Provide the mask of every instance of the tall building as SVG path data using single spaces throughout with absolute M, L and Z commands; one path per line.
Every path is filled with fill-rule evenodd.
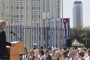
M 61 0 L 0 0 L 0 15 L 2 18 L 3 19 L 7 21 L 8 21 L 9 24 L 13 24 L 12 23 L 17 25 L 18 23 L 19 25 L 22 24 L 30 26 L 37 26 L 36 22 L 37 24 L 38 22 L 39 26 L 42 26 L 42 23 L 40 23 L 44 20 L 42 19 L 50 18 L 48 17 L 53 18 L 60 18 L 60 11 L 61 5 L 60 7 Z
M 33 12 L 31 12 L 32 13 L 31 16 L 32 16 L 32 19 L 31 20 L 32 20 L 32 24 L 34 27 L 38 27 L 41 28 L 41 27 L 47 27 L 48 24 L 47 24 L 47 18 L 54 18 L 54 23 L 55 23 L 55 20 L 56 18 L 60 18 L 60 8 L 62 8 L 60 7 L 61 0 L 32 0 L 31 7 L 32 9 L 31 9 Z M 35 40 L 36 40 L 36 42 L 39 41 L 40 44 L 41 45 L 45 43 L 43 41 L 46 41 L 45 39 L 47 39 L 47 37 L 44 37 L 46 35 L 48 35 L 46 34 L 47 33 L 47 30 L 45 30 L 45 35 L 43 34 L 44 33 L 44 28 L 41 29 L 32 30 L 32 34 L 34 37 L 32 37 L 32 39 L 35 42 Z M 38 10 L 37 8 L 39 8 Z M 56 24 L 54 24 L 55 26 Z M 38 31 L 38 33 L 36 33 Z M 56 33 L 56 31 L 54 33 Z M 56 38 L 54 40 L 56 40 Z M 37 3 L 37 2 L 39 2 Z M 42 40 L 44 40 L 42 41 Z M 39 16 L 39 17 L 38 17 Z M 36 36 L 35 36 L 36 35 Z M 40 36 L 40 37 L 39 36 Z M 37 40 L 36 40 L 37 39 Z M 56 41 L 55 42 L 56 42 Z
M 83 27 L 83 6 L 82 1 L 76 1 L 74 2 L 73 15 L 73 27 L 75 28 L 79 28 Z
M 15 25 L 20 23 L 21 22 L 22 24 L 25 19 L 25 10 L 26 6 L 25 5 L 25 1 L 23 0 L 0 0 L 1 6 L 2 7 L 0 12 L 1 14 L 0 15 L 5 18 L 1 18 L 3 19 L 7 21 L 8 21 L 9 24 L 14 23 Z
M 60 12 L 61 4 L 61 0 L 0 0 L 0 13 L 1 19 L 3 19 L 7 21 L 9 26 L 13 27 L 10 29 L 5 30 L 7 31 L 7 36 L 8 40 L 12 41 L 13 40 L 19 40 L 14 37 L 16 36 L 12 36 L 10 33 L 10 31 L 12 31 L 18 34 L 16 35 L 20 38 L 22 39 L 20 40 L 23 40 L 27 41 L 24 43 L 28 43 L 26 45 L 30 47 L 35 43 L 37 43 L 38 46 L 43 46 L 43 43 L 46 43 L 42 41 L 44 41 L 44 36 L 43 34 L 44 30 L 43 32 L 43 27 L 47 27 L 47 22 L 48 18 L 54 18 L 54 25 L 56 25 L 55 20 L 55 19 L 60 18 Z M 54 39 L 55 41 L 56 39 L 56 35 Z M 56 33 L 56 31 L 53 32 Z
M 21 26 L 26 26 L 26 22 L 29 22 L 28 17 L 27 10 L 29 5 L 27 5 L 28 0 L 0 0 L 0 15 L 1 19 L 6 20 L 8 23 L 8 28 L 11 28 L 6 30 L 7 34 L 7 38 L 9 41 L 18 40 L 20 40 L 13 35 L 9 33 L 11 32 L 9 31 L 12 31 L 18 35 L 16 36 L 20 38 L 24 40 L 25 40 L 25 36 L 26 35 L 22 34 L 24 37 L 22 38 L 21 34 L 21 29 L 22 27 Z M 23 30 L 23 33 L 25 33 L 25 30 Z M 29 14 L 29 16 L 30 16 L 30 15 Z M 23 27 L 23 28 L 24 28 L 25 27 Z
M 61 7 L 61 0 L 50 0 L 50 18 L 60 18 L 60 13 L 61 9 L 60 11 Z

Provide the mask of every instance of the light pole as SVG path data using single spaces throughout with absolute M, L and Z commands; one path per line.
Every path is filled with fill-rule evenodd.
M 61 19 L 62 17 L 61 22 L 61 34 L 62 36 L 61 41 L 62 45 L 64 43 L 63 40 L 63 0 L 61 0 L 61 8 L 62 6 L 61 11 Z
M 3 21 L 4 19 L 4 8 L 5 10 L 4 4 L 5 4 L 4 0 L 2 0 L 2 10 L 1 17 Z
M 87 39 L 86 41 L 86 49 L 87 47 Z
M 85 40 L 85 45 L 87 49 L 87 42 L 88 44 L 87 39 L 87 29 L 84 34 L 85 36 L 86 37 L 82 40 Z
M 86 31 L 86 49 L 87 47 L 87 29 Z

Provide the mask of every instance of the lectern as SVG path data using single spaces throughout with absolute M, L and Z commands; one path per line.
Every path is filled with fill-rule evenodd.
M 11 46 L 9 50 L 9 52 L 10 60 L 20 60 L 20 55 L 23 54 L 24 54 L 24 42 L 22 41 L 18 42 L 17 43 L 16 41 L 15 46 Z

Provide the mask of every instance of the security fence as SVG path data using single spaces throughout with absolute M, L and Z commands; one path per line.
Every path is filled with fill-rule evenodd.
M 61 47 L 61 46 L 63 42 L 62 37 L 64 36 L 60 34 L 65 31 L 60 29 L 61 28 L 58 28 L 54 29 L 56 28 L 46 27 L 36 27 L 24 26 L 20 26 L 16 25 L 14 26 L 8 26 L 6 29 L 7 41 L 11 41 L 9 42 L 16 41 L 24 41 L 25 47 L 29 50 L 32 48 L 34 43 L 36 43 L 38 46 L 38 48 L 42 46 L 45 48 L 48 48 L 49 46 L 52 47 Z

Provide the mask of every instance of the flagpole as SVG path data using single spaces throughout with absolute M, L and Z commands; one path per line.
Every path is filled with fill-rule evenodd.
M 61 10 L 62 9 L 61 15 L 62 14 L 61 26 L 61 29 L 63 29 L 63 0 L 62 0 L 61 4 L 62 3 L 61 7 L 62 6 Z M 63 36 L 63 30 L 61 30 L 61 36 L 62 34 L 61 42 L 63 45 L 63 38 L 64 34 Z

